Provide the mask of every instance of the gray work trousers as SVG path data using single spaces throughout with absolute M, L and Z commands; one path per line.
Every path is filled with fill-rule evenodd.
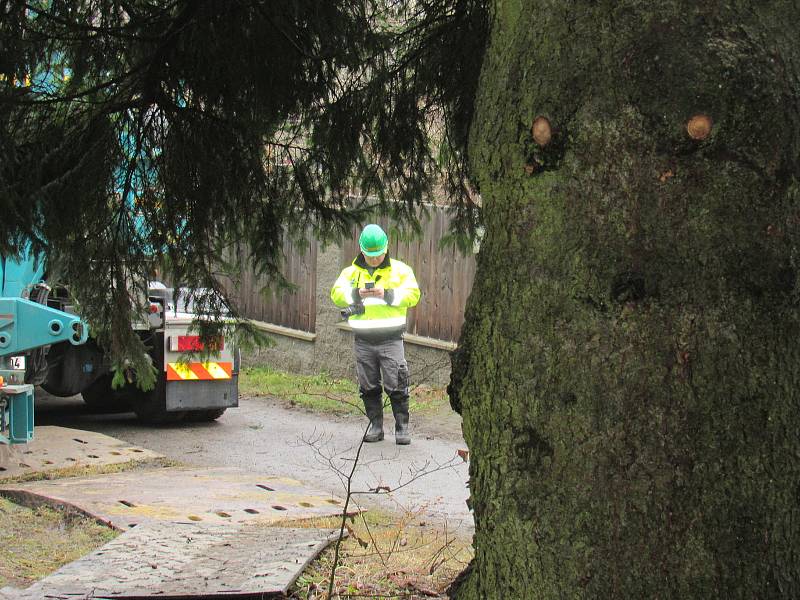
M 360 396 L 365 402 L 377 398 L 381 398 L 381 387 L 392 401 L 393 409 L 402 402 L 408 399 L 409 373 L 404 354 L 404 347 L 402 339 L 374 342 L 355 338 L 355 355 Z

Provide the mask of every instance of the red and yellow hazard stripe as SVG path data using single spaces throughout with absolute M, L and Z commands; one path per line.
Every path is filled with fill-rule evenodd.
M 167 363 L 167 367 L 166 372 L 168 381 L 207 380 L 223 380 L 232 378 L 232 362 L 204 362 L 202 363 Z

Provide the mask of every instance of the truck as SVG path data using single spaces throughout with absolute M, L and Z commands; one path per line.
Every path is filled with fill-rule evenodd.
M 158 281 L 150 281 L 148 286 L 136 285 L 137 289 L 147 287 L 147 298 L 140 303 L 146 311 L 133 320 L 132 328 L 147 349 L 149 361 L 156 371 L 155 386 L 149 389 L 142 389 L 134 374 L 125 378 L 122 385 L 113 385 L 112 360 L 92 336 L 79 342 L 51 339 L 37 347 L 28 347 L 17 355 L 10 356 L 0 351 L 0 376 L 5 372 L 5 383 L 15 385 L 37 385 L 52 395 L 66 397 L 80 394 L 87 405 L 99 410 L 131 409 L 143 422 L 210 421 L 219 418 L 228 408 L 238 406 L 239 353 L 232 341 L 218 335 L 207 348 L 192 328 L 196 315 L 192 304 L 198 290 L 171 288 Z M 13 256 L 0 256 L 0 300 L 11 299 L 11 305 L 34 304 L 81 318 L 80 310 L 71 296 L 69 281 L 51 281 L 46 260 L 30 251 L 29 246 Z M 116 196 L 124 203 L 132 222 L 144 227 L 142 219 L 137 214 L 137 177 L 151 177 L 150 158 L 136 143 L 125 127 L 120 127 L 120 145 L 128 154 L 116 173 Z M 68 83 L 72 74 L 59 53 L 53 50 L 44 64 L 25 76 L 24 81 L 11 80 L 12 85 L 28 90 L 33 89 L 52 93 Z M 30 329 L 42 325 L 37 316 L 14 324 L 17 333 L 27 334 Z M 143 169 L 136 170 L 135 164 L 146 165 Z
M 115 388 L 109 358 L 94 338 L 86 336 L 79 344 L 73 339 L 57 340 L 6 358 L 7 367 L 5 383 L 15 385 L 37 385 L 53 396 L 68 397 L 80 394 L 86 404 L 99 411 L 132 410 L 143 423 L 164 423 L 182 421 L 211 421 L 220 417 L 228 408 L 238 406 L 239 352 L 232 342 L 221 337 L 215 338 L 211 348 L 205 348 L 200 335 L 191 331 L 194 318 L 191 290 L 170 288 L 158 281 L 151 281 L 148 286 L 147 312 L 133 322 L 135 333 L 143 341 L 156 374 L 155 386 L 148 390 L 140 390 L 135 379 Z M 49 285 L 45 261 L 24 252 L 21 258 L 0 258 L 0 299 L 20 299 L 81 319 L 66 284 Z M 20 321 L 16 326 L 23 334 L 36 323 Z

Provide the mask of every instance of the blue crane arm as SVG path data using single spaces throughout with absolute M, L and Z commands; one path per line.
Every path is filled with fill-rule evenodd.
M 76 316 L 21 298 L 0 298 L 0 357 L 13 356 L 44 346 L 66 341 L 76 345 L 85 343 L 88 335 L 88 326 Z M 0 389 L 0 444 L 28 443 L 32 438 L 34 429 L 34 388 L 31 384 L 13 385 L 4 384 Z
M 85 343 L 88 335 L 88 325 L 76 316 L 21 298 L 0 298 L 0 356 L 13 356 L 40 347 L 64 341 L 77 345 Z
M 35 284 L 43 280 L 44 272 L 44 263 L 31 255 L 27 248 L 20 259 L 0 257 L 0 297 L 23 297 L 25 291 Z

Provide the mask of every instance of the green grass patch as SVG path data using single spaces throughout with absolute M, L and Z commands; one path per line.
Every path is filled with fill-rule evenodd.
M 47 507 L 27 508 L 13 503 L 4 498 L 0 498 L 0 587 L 7 585 L 23 588 L 48 575 L 64 565 L 83 556 L 101 546 L 117 536 L 118 532 L 86 517 L 63 513 Z
M 356 383 L 347 379 L 337 378 L 325 373 L 310 375 L 301 375 L 265 367 L 245 367 L 240 370 L 239 383 L 239 391 L 241 395 L 250 397 L 267 396 L 280 399 L 292 406 L 298 406 L 315 411 L 342 414 L 363 414 L 363 406 L 358 393 L 358 387 Z M 448 404 L 448 399 L 444 388 L 436 388 L 421 385 L 411 388 L 410 410 L 414 412 L 433 412 Z
M 294 406 L 298 406 L 317 411 L 347 414 L 357 414 L 361 412 L 357 385 L 349 380 L 336 378 L 326 374 L 308 375 L 300 375 L 278 370 L 260 367 L 249 367 L 240 369 L 239 384 L 239 391 L 241 395 L 254 397 L 261 396 L 268 396 L 281 399 Z

